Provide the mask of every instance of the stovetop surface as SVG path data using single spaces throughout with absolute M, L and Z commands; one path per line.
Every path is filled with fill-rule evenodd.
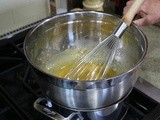
M 32 68 L 25 58 L 23 51 L 23 46 L 24 36 L 17 39 L 11 40 L 6 40 L 10 42 L 0 44 L 0 65 L 1 63 L 0 72 L 0 120 L 13 120 L 11 119 L 20 120 L 49 120 L 51 119 L 47 117 L 36 110 L 33 106 L 34 102 L 39 98 L 44 96 L 41 90 L 37 84 L 37 82 L 35 78 L 34 77 L 34 72 Z M 117 116 L 117 120 L 160 120 L 160 103 L 152 99 L 148 96 L 147 96 L 142 92 L 135 88 L 134 87 L 131 93 L 126 99 L 124 103 L 127 108 L 124 112 L 125 112 L 125 116 L 118 118 Z

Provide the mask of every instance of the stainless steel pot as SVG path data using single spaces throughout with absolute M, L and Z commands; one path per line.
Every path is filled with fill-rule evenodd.
M 109 14 L 91 11 L 83 11 L 77 12 L 68 13 L 57 15 L 44 21 L 31 31 L 26 37 L 24 44 L 24 51 L 27 58 L 30 63 L 35 69 L 37 77 L 37 81 L 45 94 L 49 98 L 56 103 L 62 106 L 70 109 L 83 110 L 89 110 L 98 109 L 109 106 L 116 103 L 124 98 L 132 89 L 138 77 L 138 69 L 144 58 L 146 54 L 148 42 L 145 36 L 135 25 L 131 25 L 122 37 L 116 54 L 114 59 L 115 63 L 112 67 L 118 71 L 118 75 L 114 77 L 106 79 L 98 80 L 89 80 L 85 81 L 77 80 L 71 80 L 55 76 L 48 71 L 48 66 L 52 65 L 52 61 L 57 53 L 60 53 L 69 48 L 80 47 L 86 47 L 89 45 L 96 45 L 101 41 L 107 36 L 111 34 L 118 23 L 120 19 L 117 17 Z M 70 61 L 72 57 L 76 56 L 74 53 L 68 56 L 64 60 L 63 56 L 60 60 L 64 61 L 64 65 L 66 61 Z

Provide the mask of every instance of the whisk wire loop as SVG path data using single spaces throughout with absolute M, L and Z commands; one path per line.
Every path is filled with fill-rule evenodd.
M 115 39 L 115 37 L 116 36 L 112 35 L 110 36 L 101 42 L 96 47 L 83 57 L 79 59 L 80 60 L 76 62 L 73 68 L 74 69 L 71 69 L 65 77 L 70 79 L 74 79 L 79 80 L 83 78 L 83 76 L 86 80 L 101 79 L 105 77 L 106 73 L 109 69 L 110 64 L 114 57 L 113 58 L 114 54 L 113 52 L 117 44 L 116 43 L 117 41 L 112 39 Z

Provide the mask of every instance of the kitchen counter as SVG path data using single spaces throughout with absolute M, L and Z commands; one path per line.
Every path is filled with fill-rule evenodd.
M 160 88 L 160 27 L 158 26 L 148 26 L 144 27 L 140 27 L 140 28 L 144 33 L 146 36 L 148 40 L 148 51 L 146 56 L 142 64 L 141 65 L 140 74 L 139 72 L 140 77 L 141 77 L 152 84 L 153 85 L 159 88 Z

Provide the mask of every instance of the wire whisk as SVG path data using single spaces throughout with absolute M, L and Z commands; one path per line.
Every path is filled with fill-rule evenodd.
M 128 27 L 131 23 L 133 19 L 137 12 L 144 0 L 135 0 L 131 7 L 126 14 L 122 17 L 121 21 L 112 34 L 97 45 L 94 49 L 79 60 L 76 63 L 70 71 L 66 74 L 65 78 L 77 80 L 91 80 L 104 79 L 108 77 L 112 77 L 113 76 L 117 73 L 110 68 L 111 65 L 117 50 L 120 40 L 119 40 Z

